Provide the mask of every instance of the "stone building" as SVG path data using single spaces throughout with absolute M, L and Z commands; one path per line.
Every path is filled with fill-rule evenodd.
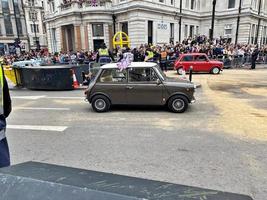
M 114 32 L 121 30 L 129 34 L 131 42 L 131 46 L 134 47 L 147 43 L 160 44 L 172 42 L 176 42 L 190 36 L 199 35 L 209 35 L 211 26 L 212 14 L 212 0 L 112 0 L 48 0 L 44 1 L 45 17 L 49 49 L 53 52 L 63 51 L 92 50 L 97 49 L 101 43 L 105 42 L 108 47 L 112 47 L 112 39 Z M 267 0 L 217 0 L 215 22 L 214 37 L 221 37 L 226 38 L 234 42 L 243 43 L 257 43 L 262 44 L 267 42 Z M 240 18 L 238 35 L 237 32 L 238 15 Z M 239 6 L 241 8 L 239 13 Z
M 0 0 L 0 55 L 7 53 L 16 53 L 19 48 L 16 49 L 15 45 L 14 44 L 16 38 L 17 38 L 21 41 L 20 46 L 22 51 L 27 51 L 28 49 L 28 42 L 25 18 L 23 7 L 21 0 Z
M 26 23 L 30 45 L 30 49 L 45 48 L 47 47 L 47 42 L 45 28 L 43 23 L 44 7 L 44 1 L 42 0 L 23 0 L 24 5 L 25 17 L 27 24 Z

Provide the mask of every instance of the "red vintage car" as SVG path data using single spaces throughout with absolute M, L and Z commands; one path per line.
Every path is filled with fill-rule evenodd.
M 219 61 L 209 59 L 206 54 L 202 53 L 193 53 L 189 54 L 182 54 L 175 63 L 174 68 L 177 72 L 177 73 L 181 75 L 183 72 L 184 69 L 187 73 L 192 65 L 193 68 L 193 72 L 206 72 L 214 74 L 219 74 L 223 69 L 223 63 Z

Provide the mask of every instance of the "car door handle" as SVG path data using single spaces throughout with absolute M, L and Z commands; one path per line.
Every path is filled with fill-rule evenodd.
M 130 90 L 134 88 L 131 86 L 128 86 L 125 88 Z

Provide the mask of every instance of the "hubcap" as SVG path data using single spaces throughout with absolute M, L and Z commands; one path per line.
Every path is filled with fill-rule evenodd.
M 106 102 L 102 99 L 97 99 L 95 102 L 95 107 L 99 110 L 104 110 L 106 106 Z
M 177 111 L 181 111 L 184 107 L 185 104 L 183 100 L 179 99 L 175 99 L 177 100 L 174 100 L 172 104 L 173 108 Z
M 180 75 L 183 74 L 183 68 L 179 68 L 178 71 L 178 72 Z
M 219 73 L 219 69 L 218 68 L 214 68 L 213 71 L 214 75 L 215 74 Z

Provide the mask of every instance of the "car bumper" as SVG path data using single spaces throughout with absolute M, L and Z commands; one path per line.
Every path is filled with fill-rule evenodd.
M 195 97 L 193 97 L 190 103 L 192 104 L 197 102 L 196 101 Z

